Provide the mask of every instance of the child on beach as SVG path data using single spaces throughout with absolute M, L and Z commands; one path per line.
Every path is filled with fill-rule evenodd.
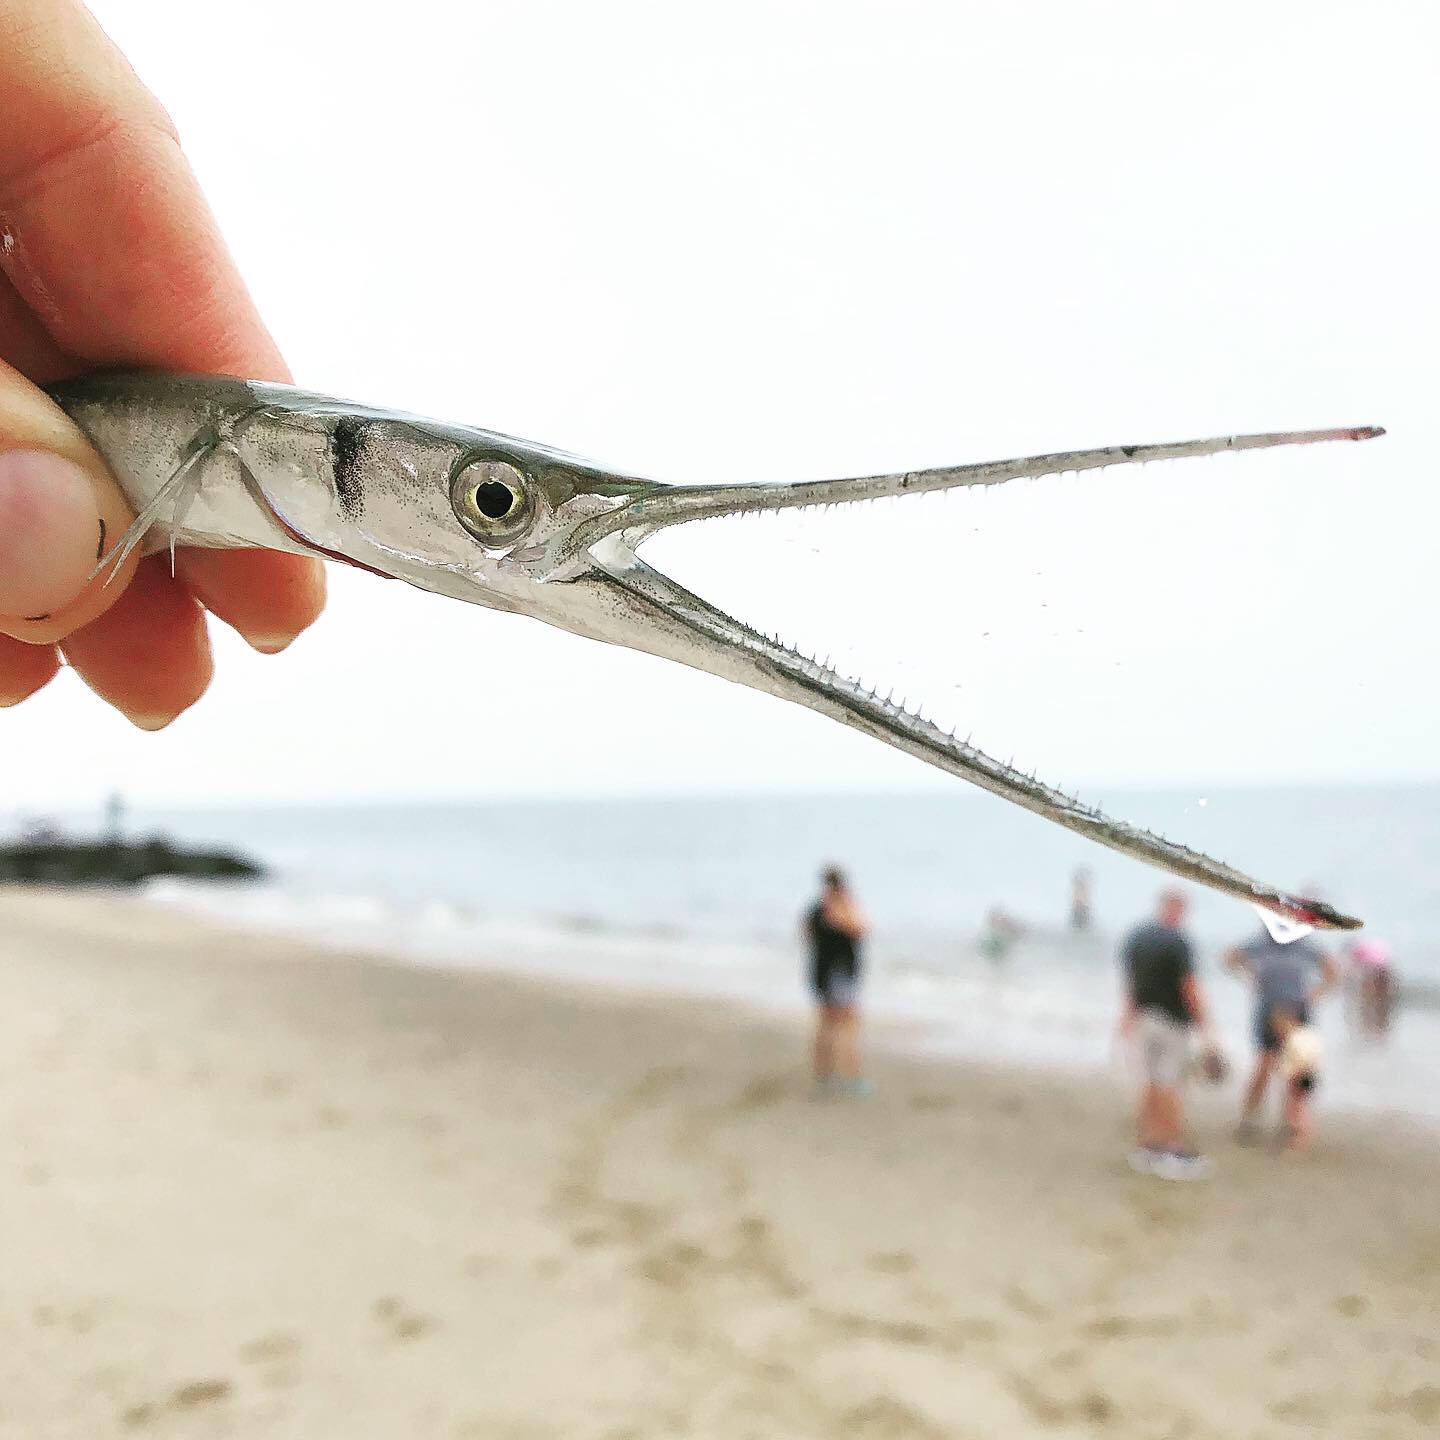
M 1295 1010 L 1281 1007 L 1272 1012 L 1271 1023 L 1280 1040 L 1280 1068 L 1285 1084 L 1282 1134 L 1286 1148 L 1301 1151 L 1308 1149 L 1312 1135 L 1310 1103 L 1314 1091 L 1318 1085 L 1323 1045 L 1318 1033 L 1312 1026 L 1302 1023 Z
M 1390 1030 L 1395 998 L 1395 982 L 1391 948 L 1387 942 L 1371 937 L 1356 939 L 1349 946 L 1346 953 L 1349 964 L 1352 1027 L 1360 1034 L 1371 1039 L 1383 1038 Z

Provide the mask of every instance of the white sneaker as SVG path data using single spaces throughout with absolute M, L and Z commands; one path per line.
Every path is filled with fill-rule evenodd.
M 1192 1181 L 1207 1178 L 1212 1172 L 1212 1164 L 1205 1156 L 1195 1153 L 1166 1152 L 1158 1156 L 1150 1172 L 1162 1178 L 1174 1181 Z
M 1142 1146 L 1132 1150 L 1128 1158 L 1128 1162 L 1131 1169 L 1138 1173 L 1145 1174 L 1155 1173 L 1155 1167 L 1157 1163 L 1165 1158 L 1166 1152 L 1146 1146 Z

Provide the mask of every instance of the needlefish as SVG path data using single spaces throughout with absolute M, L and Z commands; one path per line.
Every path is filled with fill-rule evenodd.
M 1321 900 L 1288 893 L 1197 851 L 1120 820 L 993 758 L 902 705 L 729 616 L 641 559 L 646 540 L 667 527 L 754 512 L 863 502 L 1107 467 L 1279 446 L 1374 438 L 1384 431 L 1371 427 L 1227 436 L 1186 442 L 1116 446 L 827 481 L 674 486 L 607 470 L 558 450 L 492 432 L 344 402 L 287 386 L 210 376 L 136 372 L 88 375 L 57 384 L 49 391 L 103 455 L 136 513 L 134 523 L 103 556 L 100 569 L 117 567 L 128 554 L 182 546 L 271 548 L 343 562 L 446 596 L 545 621 L 566 631 L 672 660 L 819 712 L 1127 856 L 1311 927 L 1350 929 L 1361 923 Z

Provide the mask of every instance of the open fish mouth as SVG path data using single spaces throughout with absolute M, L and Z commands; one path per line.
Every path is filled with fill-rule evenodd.
M 639 550 L 659 531 L 693 521 L 809 506 L 845 505 L 890 497 L 997 484 L 1013 479 L 1274 446 L 1371 438 L 1384 432 L 1373 426 L 1244 436 L 1162 445 L 1126 446 L 845 480 L 776 485 L 732 485 L 645 489 L 620 507 L 579 526 L 569 541 L 577 566 L 572 584 L 554 590 L 585 589 L 594 599 L 583 608 L 605 613 L 604 623 L 575 626 L 604 639 L 671 659 L 806 706 L 1109 848 L 1309 927 L 1353 930 L 1362 923 L 1325 902 L 1264 883 L 1227 864 L 1106 813 L 993 757 L 904 704 L 728 614 L 642 559 Z
M 1117 446 L 829 481 L 676 487 L 620 475 L 546 447 L 466 426 L 449 425 L 260 382 L 136 371 L 83 377 L 51 387 L 52 394 L 104 455 L 136 509 L 136 520 L 99 562 L 103 571 L 140 545 L 267 546 L 326 556 L 462 600 L 532 617 L 577 634 L 663 657 L 807 707 L 1116 851 L 1307 926 L 1350 929 L 1361 923 L 1324 902 L 1262 883 L 1234 867 L 1105 813 L 991 756 L 909 708 L 713 605 L 640 557 L 645 542 L 665 530 L 700 520 L 909 497 L 1060 474 L 1282 446 L 1375 438 L 1380 428 L 1360 427 L 1233 436 L 1168 444 Z

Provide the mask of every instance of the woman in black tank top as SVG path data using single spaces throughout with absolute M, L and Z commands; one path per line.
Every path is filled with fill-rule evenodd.
M 805 927 L 810 951 L 810 983 L 818 1008 L 814 1050 L 814 1069 L 817 1091 L 855 1095 L 868 1093 L 868 1084 L 861 1078 L 858 1051 L 858 986 L 860 975 L 860 943 L 867 927 L 840 871 L 832 868 L 823 873 L 823 894 L 807 915 Z

